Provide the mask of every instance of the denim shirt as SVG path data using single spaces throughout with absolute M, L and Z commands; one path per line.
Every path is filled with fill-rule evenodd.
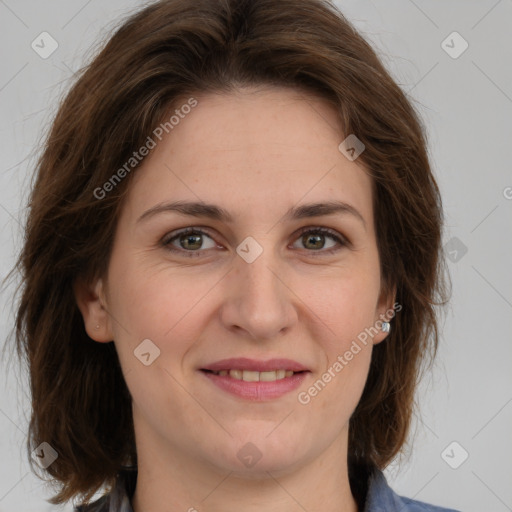
M 449 509 L 431 505 L 422 502 L 399 496 L 390 488 L 383 473 L 375 468 L 368 478 L 366 495 L 363 508 L 359 508 L 360 512 L 460 512 L 453 509 Z M 78 512 L 133 512 L 131 504 L 137 477 L 137 473 L 136 469 L 123 469 L 118 473 L 115 485 L 112 490 L 92 503 L 77 506 L 73 511 Z

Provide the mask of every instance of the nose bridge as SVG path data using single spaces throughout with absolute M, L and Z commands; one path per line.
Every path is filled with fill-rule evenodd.
M 238 261 L 240 279 L 243 284 L 242 291 L 245 291 L 250 297 L 259 298 L 264 298 L 267 300 L 275 300 L 281 291 L 279 288 L 280 282 L 278 278 L 278 272 L 272 268 L 279 267 L 276 263 L 274 258 L 269 255 L 264 256 L 262 254 L 258 259 L 251 263 L 243 261 Z M 269 249 L 268 253 L 272 252 Z
M 282 284 L 278 278 L 280 264 L 271 245 L 271 237 L 267 237 L 266 243 L 262 242 L 258 243 L 253 239 L 241 243 L 237 250 L 240 257 L 236 263 L 235 274 L 241 285 L 240 290 L 246 301 L 253 302 L 260 307 L 266 303 L 273 302 L 272 306 L 276 306 L 276 301 L 280 302 L 283 297 Z
M 228 307 L 224 320 L 230 324 L 244 329 L 257 338 L 271 337 L 290 324 L 293 318 L 293 308 L 290 298 L 290 292 L 283 282 L 284 270 L 276 251 L 270 246 L 272 237 L 268 236 L 265 242 L 249 238 L 243 241 L 237 248 L 238 257 L 234 263 L 235 267 L 231 279 Z

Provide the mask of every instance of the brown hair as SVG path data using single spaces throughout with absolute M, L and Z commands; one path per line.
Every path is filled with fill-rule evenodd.
M 29 452 L 45 440 L 57 451 L 58 457 L 45 471 L 63 485 L 51 503 L 58 504 L 82 494 L 86 502 L 103 485 L 111 486 L 121 466 L 137 463 L 130 395 L 124 381 L 114 343 L 96 343 L 87 336 L 72 288 L 79 277 L 87 281 L 105 274 L 118 216 L 135 169 L 99 200 L 94 191 L 103 186 L 166 117 L 178 99 L 202 92 L 232 91 L 247 84 L 287 86 L 321 96 L 339 112 L 345 135 L 354 134 L 367 146 L 359 158 L 373 178 L 373 199 L 383 290 L 396 289 L 396 301 L 403 306 L 386 341 L 374 347 L 369 375 L 361 400 L 350 420 L 349 468 L 362 464 L 383 469 L 400 451 L 407 438 L 413 410 L 415 389 L 427 356 L 434 356 L 438 345 L 438 321 L 435 308 L 445 291 L 444 263 L 441 246 L 442 212 L 439 190 L 430 168 L 424 129 L 411 103 L 383 66 L 372 48 L 334 6 L 323 0 L 161 0 L 130 16 L 82 72 L 59 108 L 40 158 L 30 199 L 25 241 L 18 262 L 22 285 L 16 321 L 16 347 L 20 358 L 27 358 L 33 404 L 27 445 Z

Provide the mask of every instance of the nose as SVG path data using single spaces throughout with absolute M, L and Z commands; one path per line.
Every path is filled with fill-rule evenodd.
M 235 258 L 233 270 L 226 276 L 226 293 L 221 312 L 221 319 L 225 328 L 231 331 L 235 331 L 238 336 L 244 335 L 255 340 L 266 340 L 273 339 L 288 332 L 297 321 L 297 310 L 295 306 L 297 299 L 287 279 L 287 273 L 277 259 L 272 256 L 272 251 L 267 249 L 254 261 L 249 263 L 241 257 Z

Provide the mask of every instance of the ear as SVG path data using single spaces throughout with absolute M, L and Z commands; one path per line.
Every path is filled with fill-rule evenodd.
M 391 329 L 393 329 L 393 324 L 392 319 L 395 315 L 396 286 L 394 286 L 390 289 L 384 289 L 381 293 L 377 304 L 376 313 L 374 321 L 374 326 L 378 331 L 373 338 L 373 344 L 375 345 L 386 339 L 390 333 L 382 331 L 382 322 L 389 322 L 391 325 Z M 402 309 L 401 305 L 397 305 L 396 311 L 400 311 Z
M 83 318 L 86 331 L 90 338 L 98 342 L 109 342 L 113 340 L 110 317 L 106 308 L 105 293 L 104 287 L 102 279 L 98 279 L 91 283 L 87 283 L 83 280 L 79 278 L 74 282 L 74 292 L 76 301 Z

